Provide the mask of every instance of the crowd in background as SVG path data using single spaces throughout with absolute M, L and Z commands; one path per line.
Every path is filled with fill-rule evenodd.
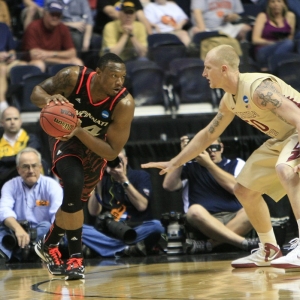
M 44 0 L 37 1 L 27 0 L 16 0 L 14 5 L 8 5 L 8 1 L 0 0 L 0 113 L 6 109 L 9 104 L 6 95 L 10 82 L 10 70 L 16 65 L 32 65 L 37 67 L 43 72 L 47 72 L 50 66 L 57 64 L 64 64 L 85 65 L 91 68 L 95 67 L 96 60 L 105 53 L 112 52 L 121 57 L 126 63 L 135 60 L 148 60 L 148 37 L 155 34 L 170 33 L 178 37 L 189 53 L 195 35 L 202 32 L 217 31 L 235 39 L 240 43 L 249 43 L 249 53 L 242 53 L 256 62 L 262 72 L 270 72 L 268 62 L 271 56 L 289 53 L 300 53 L 298 45 L 298 36 L 300 14 L 295 3 L 300 1 L 274 0 L 243 1 L 239 0 L 202 0 L 180 1 L 154 0 L 150 1 L 136 0 L 123 1 L 111 0 Z M 247 3 L 259 7 L 259 12 L 254 19 L 248 17 L 244 7 Z M 244 247 L 245 239 L 240 237 L 233 243 L 248 249 L 248 244 Z M 12 167 L 16 172 L 15 160 Z M 125 250 L 124 245 L 120 245 L 120 249 Z M 145 251 L 138 248 L 140 254 Z M 13 111 L 17 114 L 19 120 L 19 112 Z

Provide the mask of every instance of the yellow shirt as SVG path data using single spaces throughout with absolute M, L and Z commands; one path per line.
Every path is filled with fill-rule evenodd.
M 6 156 L 12 156 L 17 155 L 20 151 L 26 147 L 29 140 L 29 136 L 25 130 L 21 129 L 21 131 L 17 140 L 13 146 L 3 137 L 1 138 L 0 143 L 0 159 Z
M 103 30 L 102 41 L 102 47 L 100 52 L 100 56 L 106 53 L 107 49 L 109 49 L 115 46 L 121 37 L 124 32 L 122 28 L 120 20 L 116 20 L 106 24 Z M 135 37 L 140 43 L 146 47 L 148 47 L 147 34 L 145 26 L 141 22 L 135 21 L 133 23 L 133 32 L 132 32 Z M 137 54 L 129 37 L 123 51 L 119 55 L 122 60 L 126 61 L 137 58 Z

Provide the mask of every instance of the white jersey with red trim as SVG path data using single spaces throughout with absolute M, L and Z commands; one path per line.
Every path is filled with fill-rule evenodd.
M 284 140 L 296 131 L 295 127 L 293 125 L 289 124 L 277 116 L 270 110 L 263 110 L 256 106 L 253 101 L 253 95 L 255 90 L 264 80 L 268 79 L 279 84 L 283 95 L 291 101 L 295 103 L 295 109 L 299 109 L 300 105 L 300 93 L 289 85 L 277 77 L 270 74 L 258 73 L 241 73 L 239 76 L 238 92 L 235 96 L 226 92 L 222 100 L 229 110 L 246 122 L 272 138 L 275 138 L 279 140 Z

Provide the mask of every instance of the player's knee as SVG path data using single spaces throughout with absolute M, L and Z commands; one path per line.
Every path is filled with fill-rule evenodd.
M 287 165 L 283 164 L 280 164 L 276 166 L 276 172 L 280 181 L 285 185 L 293 182 L 293 179 L 298 181 L 299 175 L 296 173 L 294 173 L 293 168 Z
M 261 197 L 261 193 L 257 192 L 258 191 L 251 190 L 242 185 L 238 183 L 236 183 L 234 187 L 234 194 L 242 204 L 246 201 L 253 199 L 260 197 L 259 198 Z

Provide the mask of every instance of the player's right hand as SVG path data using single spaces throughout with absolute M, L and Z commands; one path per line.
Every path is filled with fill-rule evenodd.
M 45 98 L 46 102 L 46 105 L 50 105 L 48 104 L 52 101 L 57 105 L 63 105 L 65 103 L 69 103 L 69 100 L 60 94 L 57 94 L 53 95 L 48 95 L 50 96 Z M 71 103 L 70 103 L 70 104 L 74 105 Z

